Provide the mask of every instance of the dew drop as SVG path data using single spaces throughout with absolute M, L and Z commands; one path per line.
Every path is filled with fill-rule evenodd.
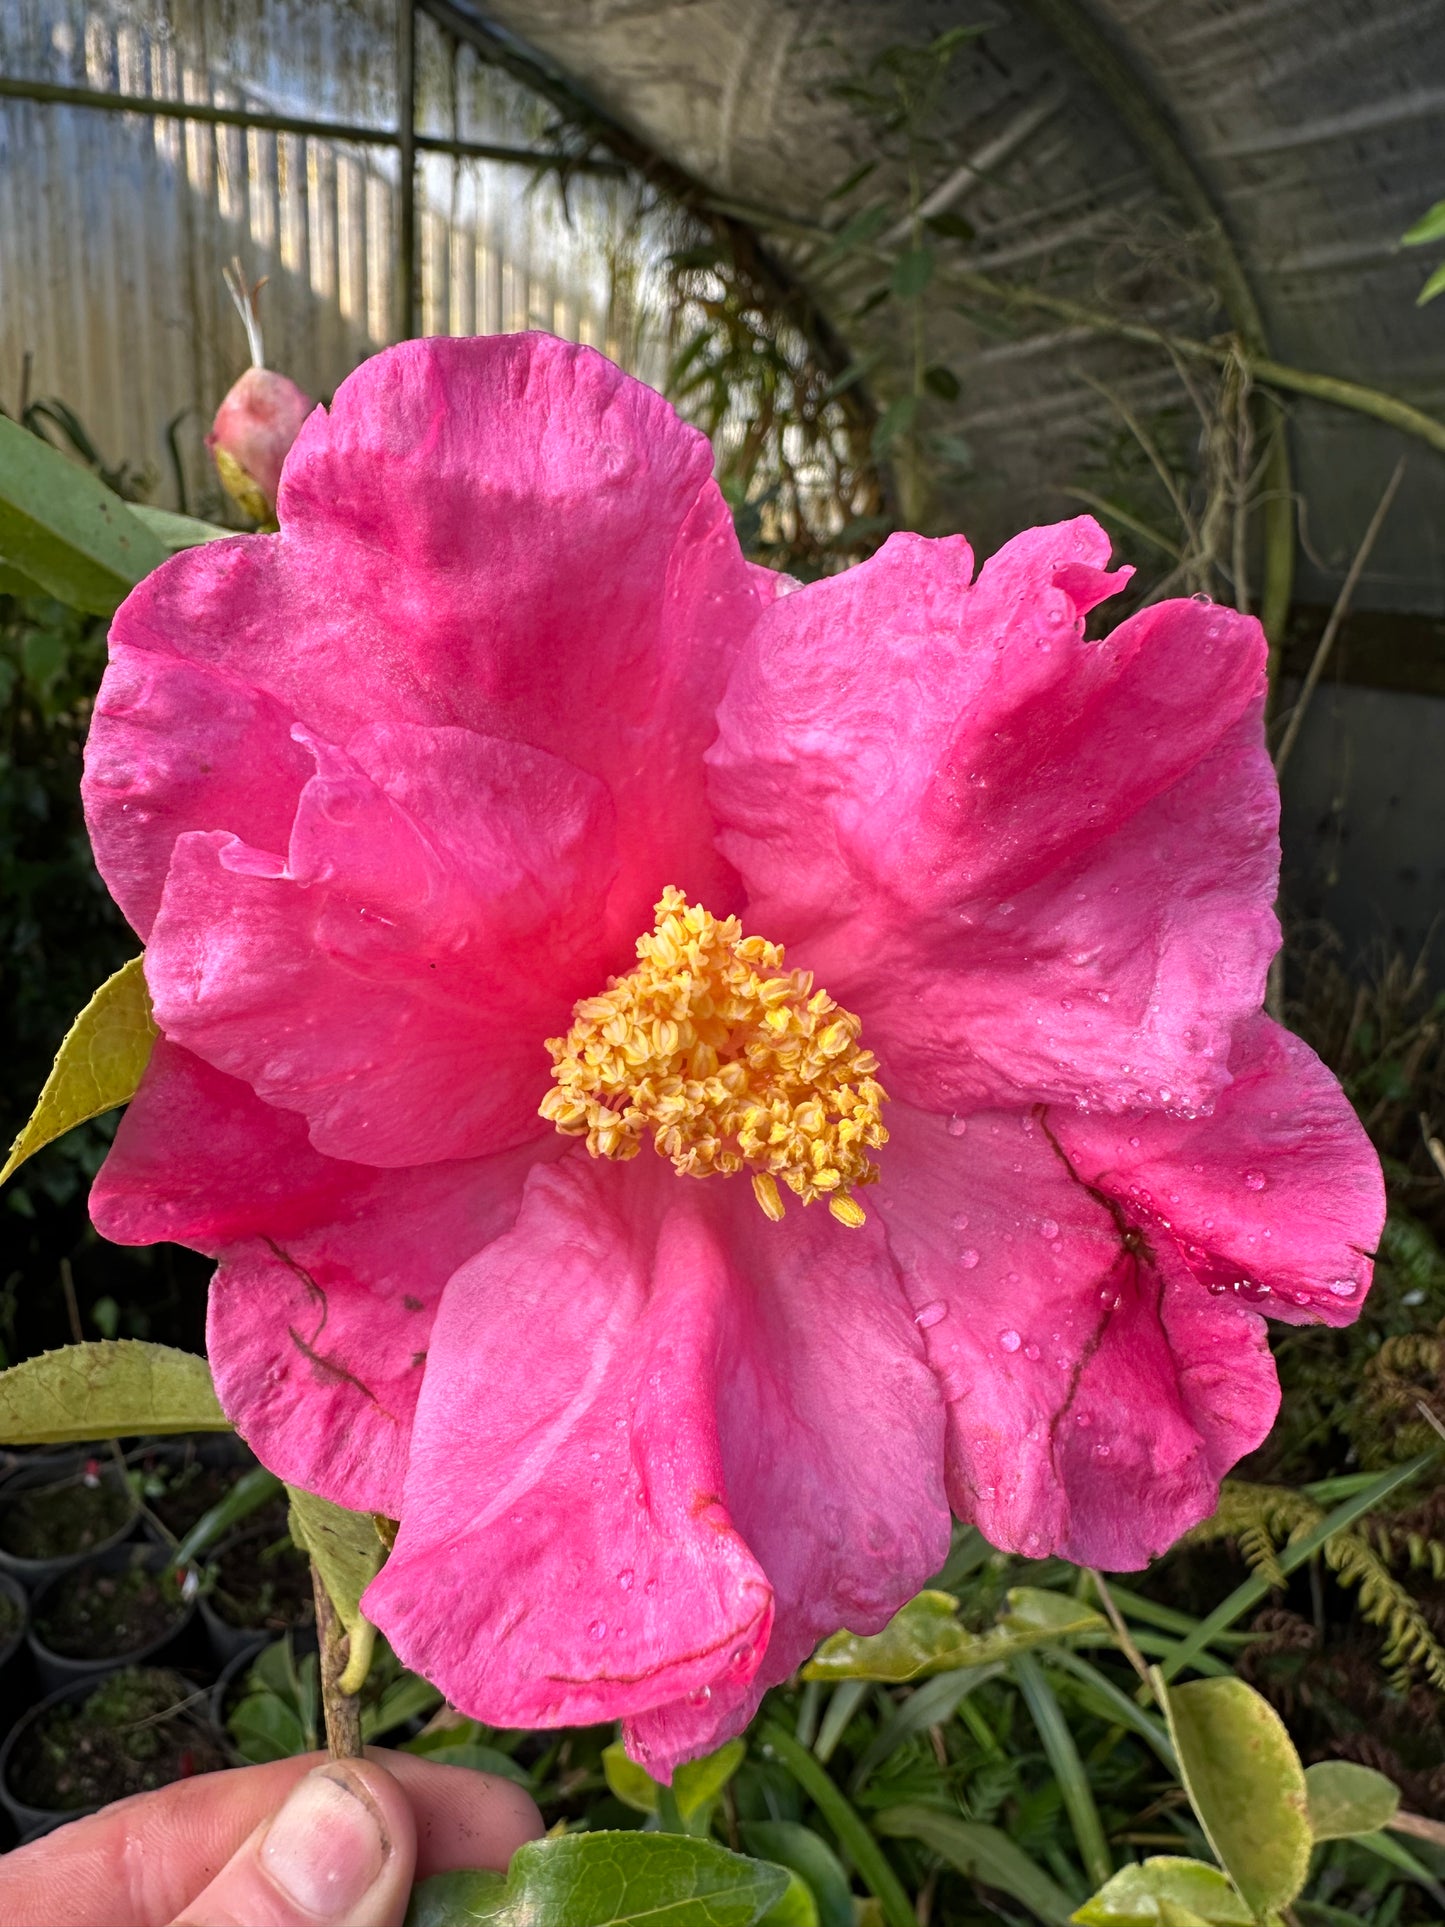
M 1128 1141 L 1130 1146 L 1137 1149 L 1140 1145 L 1141 1139 L 1137 1136 L 1131 1136 Z
M 1253 1191 L 1262 1191 L 1266 1186 L 1267 1181 L 1264 1173 L 1258 1170 L 1253 1169 L 1244 1172 L 1244 1183 L 1247 1188 Z
M 607 1626 L 605 1621 L 599 1619 L 592 1621 L 588 1628 L 589 1636 L 596 1641 L 600 1641 L 606 1636 Z
M 964 1270 L 970 1270 L 976 1267 L 980 1261 L 980 1256 L 977 1250 L 967 1246 L 958 1254 L 958 1263 Z
M 1111 1447 L 1105 1443 L 1099 1443 L 1094 1448 L 1095 1456 L 1101 1459 L 1108 1458 L 1111 1454 Z
M 709 1702 L 712 1696 L 711 1687 L 705 1685 L 692 1692 L 688 1697 L 690 1704 L 701 1706 Z
M 1047 1241 L 1051 1242 L 1059 1236 L 1059 1227 L 1056 1221 L 1046 1218 L 1040 1222 L 1039 1229 L 1040 1235 Z
M 623 1569 L 617 1576 L 617 1582 L 621 1589 L 625 1591 L 631 1589 L 634 1584 L 635 1576 L 633 1569 Z
M 1085 1412 L 1081 1412 L 1075 1415 L 1075 1425 L 1080 1428 L 1088 1428 L 1092 1423 L 1091 1415 Z
M 967 1118 L 956 1114 L 949 1118 L 946 1128 L 948 1136 L 959 1138 L 966 1134 L 968 1126 Z
M 1328 1289 L 1331 1294 L 1341 1298 L 1352 1297 L 1356 1292 L 1356 1282 L 1348 1279 L 1336 1279 L 1329 1282 Z
M 952 1229 L 961 1232 L 967 1229 L 970 1218 L 966 1212 L 957 1212 L 951 1220 Z
M 1019 1333 L 1012 1329 L 1006 1329 L 999 1334 L 999 1343 L 1006 1352 L 1012 1353 L 1018 1350 L 1022 1342 Z
M 948 1308 L 944 1301 L 936 1300 L 926 1304 L 915 1313 L 915 1323 L 925 1329 L 931 1328 L 946 1317 Z
M 1024 1347 L 1024 1356 L 1032 1362 L 1038 1361 L 1041 1355 L 1040 1349 L 1037 1344 L 1030 1343 Z

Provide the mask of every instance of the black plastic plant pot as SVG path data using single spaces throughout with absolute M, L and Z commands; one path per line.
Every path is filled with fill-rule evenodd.
M 254 1454 L 234 1435 L 209 1433 L 154 1440 L 128 1455 L 132 1473 L 140 1477 L 145 1510 L 142 1522 L 146 1535 L 169 1550 L 189 1533 L 203 1515 L 224 1500 L 241 1475 L 256 1465 Z
M 28 1644 L 43 1687 L 50 1691 L 119 1667 L 143 1664 L 185 1664 L 205 1659 L 205 1642 L 196 1619 L 196 1580 L 194 1572 L 174 1570 L 164 1550 L 141 1543 L 119 1546 L 54 1577 L 32 1597 Z
M 111 1460 L 80 1453 L 39 1456 L 21 1465 L 0 1483 L 0 1572 L 8 1573 L 32 1591 L 60 1573 L 124 1543 L 134 1531 L 139 1513 L 136 1497 L 118 1467 Z
M 0 1801 L 23 1839 L 29 1840 L 116 1799 L 232 1764 L 210 1718 L 205 1688 L 169 1669 L 131 1667 L 111 1671 L 64 1687 L 31 1709 L 12 1730 L 0 1750 Z
M 300 1632 L 312 1619 L 314 1611 L 310 1560 L 288 1539 L 286 1498 L 282 1494 L 269 1502 L 217 1546 L 207 1562 L 200 1609 L 217 1663 L 223 1666 L 239 1654 L 253 1652 L 293 1630 Z
M 9 1689 L 13 1686 L 17 1660 L 24 1652 L 29 1615 L 29 1601 L 23 1585 L 7 1573 L 0 1572 L 0 1681 L 7 1689 L 7 1698 L 14 1698 Z

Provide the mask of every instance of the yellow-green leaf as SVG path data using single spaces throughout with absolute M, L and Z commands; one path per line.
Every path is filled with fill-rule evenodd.
M 216 1398 L 206 1359 L 156 1344 L 130 1340 L 108 1340 L 73 1345 L 28 1359 L 0 1373 L 0 1444 L 41 1445 L 120 1436 L 231 1429 Z
M 1167 1717 L 1185 1789 L 1212 1850 L 1253 1912 L 1261 1917 L 1292 1903 L 1305 1884 L 1313 1842 L 1304 1769 L 1282 1721 L 1266 1700 L 1238 1677 L 1210 1678 L 1168 1688 L 1156 1667 L 1150 1677 Z
M 1070 1917 L 1077 1927 L 1254 1927 L 1254 1915 L 1223 1872 L 1201 1861 L 1162 1855 L 1122 1869 Z
M 875 1636 L 836 1634 L 823 1643 L 802 1671 L 805 1679 L 829 1680 L 862 1678 L 901 1683 L 942 1671 L 999 1662 L 1033 1646 L 1082 1633 L 1107 1631 L 1107 1620 L 1072 1596 L 1034 1588 L 1015 1588 L 1008 1593 L 1006 1606 L 995 1625 L 982 1633 L 971 1633 L 958 1623 L 958 1601 L 950 1594 L 931 1590 L 918 1594 Z
M 341 1689 L 355 1693 L 365 1680 L 375 1639 L 375 1629 L 361 1611 L 361 1596 L 384 1562 L 386 1551 L 372 1514 L 353 1512 L 288 1484 L 290 1535 L 297 1545 L 307 1551 L 350 1638 L 350 1654 Z
M 128 1102 L 136 1091 L 150 1057 L 157 1031 L 143 974 L 141 957 L 131 960 L 99 988 L 66 1035 L 30 1119 L 16 1139 L 0 1175 L 0 1184 L 40 1149 L 79 1124 Z
M 674 1772 L 672 1790 L 681 1819 L 688 1823 L 716 1802 L 722 1791 L 742 1763 L 746 1752 L 745 1742 L 737 1738 L 704 1758 L 682 1764 Z M 659 1784 L 628 1756 L 619 1741 L 603 1750 L 602 1763 L 609 1788 L 620 1801 L 639 1812 L 655 1814 L 659 1807 Z
M 1399 1810 L 1400 1790 L 1388 1777 L 1370 1768 L 1347 1761 L 1323 1761 L 1305 1771 L 1309 1821 L 1316 1841 L 1351 1837 L 1375 1832 L 1388 1826 Z
M 171 553 L 235 535 L 237 531 L 185 515 L 139 503 L 130 503 L 129 509 Z

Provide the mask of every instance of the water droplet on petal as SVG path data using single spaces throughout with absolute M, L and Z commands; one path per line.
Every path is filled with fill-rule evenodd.
M 1252 1169 L 1244 1172 L 1244 1182 L 1246 1187 L 1254 1191 L 1262 1191 L 1266 1186 L 1267 1181 L 1265 1175 L 1262 1171 Z
M 1329 1282 L 1328 1289 L 1331 1294 L 1341 1298 L 1353 1297 L 1356 1290 L 1356 1281 L 1348 1279 L 1336 1279 Z
M 635 1576 L 633 1569 L 623 1569 L 617 1576 L 617 1582 L 622 1590 L 630 1590 L 634 1584 Z
M 1039 1231 L 1044 1239 L 1051 1242 L 1059 1236 L 1059 1227 L 1056 1221 L 1046 1218 L 1040 1222 Z
M 607 1630 L 606 1622 L 600 1619 L 592 1621 L 588 1628 L 589 1637 L 599 1642 L 605 1637 Z
M 976 1267 L 980 1261 L 980 1256 L 977 1250 L 967 1246 L 958 1254 L 958 1263 L 963 1269 L 970 1270 Z
M 937 1324 L 947 1316 L 948 1308 L 944 1301 L 936 1300 L 926 1304 L 915 1313 L 915 1323 L 926 1330 Z
M 951 1220 L 952 1228 L 960 1232 L 966 1230 L 970 1219 L 966 1212 L 958 1212 Z
M 968 1118 L 958 1115 L 954 1115 L 949 1118 L 946 1128 L 948 1136 L 959 1138 L 966 1134 L 968 1127 Z
M 1006 1329 L 999 1334 L 999 1343 L 1006 1352 L 1012 1353 L 1018 1350 L 1022 1342 L 1019 1333 L 1012 1329 Z
M 1040 1348 L 1035 1343 L 1030 1343 L 1024 1347 L 1024 1356 L 1031 1361 L 1037 1361 L 1041 1355 Z
M 1108 1458 L 1111 1454 L 1111 1448 L 1108 1444 L 1100 1443 L 1094 1447 L 1095 1456 L 1101 1459 Z

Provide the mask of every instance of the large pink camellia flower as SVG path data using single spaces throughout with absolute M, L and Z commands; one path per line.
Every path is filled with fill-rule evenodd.
M 899 536 L 847 574 L 800 588 L 743 560 L 701 436 L 598 354 L 537 336 L 409 343 L 366 364 L 304 425 L 281 478 L 280 531 L 186 551 L 143 583 L 118 614 L 86 758 L 86 809 L 102 874 L 142 938 L 161 1041 L 92 1196 L 98 1228 L 123 1243 L 175 1239 L 217 1256 L 208 1345 L 222 1403 L 267 1465 L 308 1490 L 401 1519 L 394 1551 L 364 1604 L 400 1654 L 470 1713 L 507 1727 L 624 1719 L 633 1753 L 656 1773 L 717 1744 L 832 1629 L 877 1630 L 943 1561 L 953 1510 L 1005 1547 L 1119 1568 L 1140 1564 L 1211 1508 L 1222 1472 L 1266 1435 L 1278 1398 L 1262 1314 L 1339 1324 L 1358 1312 L 1383 1211 L 1379 1167 L 1338 1086 L 1303 1045 L 1260 1015 L 1277 866 L 1275 786 L 1262 742 L 1263 640 L 1254 620 L 1193 600 L 1152 606 L 1093 641 L 1083 619 L 1125 579 L 1089 518 L 1025 532 L 975 572 L 966 542 Z

